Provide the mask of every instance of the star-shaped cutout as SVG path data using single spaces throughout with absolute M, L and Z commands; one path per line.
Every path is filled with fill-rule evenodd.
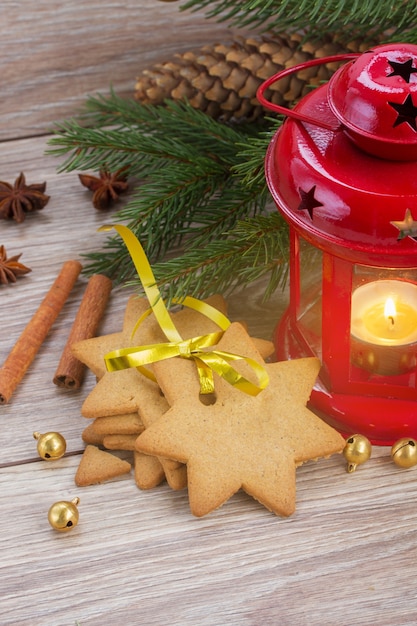
M 400 240 L 408 236 L 414 239 L 417 239 L 417 221 L 415 221 L 413 217 L 410 209 L 406 209 L 403 221 L 391 221 L 390 223 L 394 226 L 400 231 L 398 235 L 397 239 Z
M 265 364 L 241 324 L 234 323 L 227 329 L 218 345 L 218 349 L 249 357 L 264 365 L 269 375 L 270 384 L 256 396 L 249 395 L 231 386 L 220 377 L 215 378 L 216 402 L 208 407 L 199 400 L 199 385 L 194 368 L 188 360 L 178 359 L 176 363 L 161 361 L 155 364 L 155 374 L 172 408 L 137 438 L 136 447 L 143 452 L 175 459 L 187 464 L 189 502 L 192 513 L 197 516 L 205 515 L 219 507 L 241 488 L 275 514 L 287 516 L 295 511 L 296 489 L 296 467 L 306 461 L 341 452 L 345 444 L 341 435 L 305 407 L 320 368 L 319 359 L 309 358 Z M 246 361 L 238 361 L 233 364 L 245 377 L 252 377 Z
M 395 127 L 403 123 L 407 123 L 414 131 L 417 131 L 416 116 L 417 118 L 417 107 L 414 105 L 411 94 L 408 94 L 404 102 L 403 103 L 389 102 L 388 103 L 398 114 L 397 118 L 392 126 Z
M 391 67 L 393 71 L 389 75 L 388 73 L 388 77 L 397 76 L 401 77 L 408 83 L 410 82 L 410 78 L 412 73 L 417 73 L 417 68 L 412 67 L 413 61 L 412 57 L 408 60 L 403 62 L 389 61 L 388 62 Z
M 301 199 L 301 201 L 298 207 L 298 210 L 307 210 L 309 214 L 311 219 L 313 218 L 313 209 L 317 207 L 323 206 L 323 204 L 318 201 L 315 197 L 316 184 L 308 191 L 304 191 L 303 189 L 299 188 L 299 192 Z

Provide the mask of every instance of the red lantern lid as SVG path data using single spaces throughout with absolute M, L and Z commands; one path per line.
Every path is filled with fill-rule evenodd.
M 417 46 L 409 44 L 392 44 L 380 46 L 363 54 L 354 61 L 343 66 L 334 74 L 329 83 L 329 106 L 352 139 L 363 149 L 375 155 L 393 159 L 417 159 L 416 124 L 417 109 L 415 97 L 417 93 Z
M 382 267 L 417 267 L 417 47 L 409 44 L 379 46 L 341 67 L 327 84 L 317 88 L 299 102 L 271 142 L 266 158 L 266 177 L 269 188 L 281 213 L 312 244 L 350 261 Z M 290 68 L 295 72 L 306 65 Z

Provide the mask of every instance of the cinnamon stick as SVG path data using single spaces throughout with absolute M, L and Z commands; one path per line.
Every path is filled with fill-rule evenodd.
M 29 367 L 67 299 L 72 288 L 82 268 L 81 262 L 70 260 L 64 263 L 60 272 L 33 316 L 18 339 L 0 370 L 0 404 L 5 404 L 9 402 L 13 393 Z
M 85 372 L 85 365 L 72 354 L 71 347 L 73 343 L 95 336 L 96 331 L 103 316 L 110 294 L 112 287 L 112 283 L 110 279 L 103 275 L 97 274 L 91 277 L 88 283 L 81 302 L 66 344 L 53 379 L 55 385 L 69 389 L 76 389 L 81 386 Z

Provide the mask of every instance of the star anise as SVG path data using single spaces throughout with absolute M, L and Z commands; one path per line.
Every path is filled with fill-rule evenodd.
M 44 193 L 46 188 L 46 182 L 38 184 L 26 185 L 25 175 L 22 172 L 15 181 L 13 185 L 7 182 L 0 181 L 0 218 L 7 219 L 13 219 L 19 223 L 24 221 L 26 212 L 42 209 L 48 202 L 50 197 Z
M 18 261 L 22 254 L 20 254 L 7 258 L 7 254 L 4 245 L 0 245 L 0 284 L 5 284 L 12 283 L 16 282 L 17 277 L 28 273 L 33 271 Z
M 111 205 L 112 201 L 116 201 L 121 193 L 125 192 L 128 188 L 126 168 L 122 168 L 117 171 L 112 173 L 105 169 L 99 170 L 99 177 L 85 174 L 79 174 L 79 178 L 82 184 L 89 189 L 94 192 L 92 201 L 95 208 L 99 210 L 103 210 L 107 208 Z

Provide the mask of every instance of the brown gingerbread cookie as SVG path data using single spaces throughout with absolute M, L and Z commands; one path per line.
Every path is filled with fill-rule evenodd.
M 207 405 L 201 402 L 195 362 L 179 358 L 170 361 L 160 361 L 154 365 L 155 374 L 171 408 L 137 438 L 137 450 L 150 454 L 174 459 L 187 465 L 189 500 L 192 513 L 197 516 L 205 515 L 219 507 L 241 488 L 274 513 L 287 516 L 294 512 L 296 503 L 296 467 L 306 461 L 342 451 L 345 442 L 341 435 L 305 407 L 320 368 L 319 359 L 309 358 L 264 365 L 269 376 L 269 385 L 255 397 L 233 387 L 220 377 L 215 376 L 215 404 Z M 227 329 L 218 345 L 218 349 L 249 357 L 262 364 L 264 362 L 247 333 L 240 324 L 234 323 Z M 253 374 L 244 360 L 232 363 L 242 375 L 253 379 Z
M 103 482 L 130 472 L 132 464 L 108 452 L 104 451 L 93 445 L 89 444 L 84 451 L 75 476 L 75 482 L 77 486 L 86 486 Z
M 106 372 L 84 401 L 81 411 L 85 417 L 92 418 L 111 416 L 138 411 L 146 427 L 160 417 L 169 407 L 157 384 L 144 376 L 134 368 L 130 368 L 113 372 Z M 150 309 L 147 300 L 131 297 L 128 302 L 124 318 L 123 331 L 120 335 L 118 348 L 134 345 L 145 345 L 165 342 L 166 339 L 155 317 L 151 315 L 144 320 L 132 337 L 137 321 L 146 310 Z M 220 330 L 217 324 L 202 314 L 189 308 L 183 308 L 171 314 L 177 328 L 183 338 L 188 338 Z M 186 466 L 173 460 L 161 458 L 160 463 L 163 467 L 168 484 L 174 489 L 183 489 L 186 485 L 187 479 Z M 138 486 L 149 484 L 140 479 L 141 463 L 145 463 L 144 476 L 150 476 L 150 460 L 137 455 L 135 462 L 135 470 Z M 96 345 L 96 358 L 104 360 L 103 346 L 105 342 L 91 340 L 88 345 L 89 359 Z M 227 308 L 224 298 L 216 295 L 205 301 L 224 314 Z M 154 462 L 153 466 L 157 471 L 157 475 L 161 476 L 159 465 Z M 104 445 L 111 445 L 109 438 L 104 438 Z M 156 476 L 148 483 L 154 484 Z M 113 334 L 110 342 L 114 341 Z M 79 353 L 83 352 L 78 346 Z
M 124 347 L 164 342 L 166 339 L 153 315 L 145 319 L 139 327 L 135 329 L 137 321 L 150 308 L 147 299 L 132 296 L 128 301 L 124 317 L 122 332 L 79 342 L 73 346 L 73 353 L 93 370 L 99 381 L 84 401 L 81 411 L 85 417 L 92 418 L 97 422 L 97 429 L 92 428 L 90 432 L 86 433 L 85 441 L 94 443 L 101 440 L 87 438 L 102 435 L 101 443 L 112 449 L 117 449 L 118 439 L 102 436 L 124 434 L 113 430 L 106 432 L 98 424 L 104 424 L 104 420 L 114 418 L 122 414 L 132 414 L 138 411 L 145 427 L 151 424 L 163 414 L 169 407 L 157 384 L 146 378 L 134 368 L 109 373 L 103 367 L 105 354 L 113 350 Z M 173 489 L 180 489 L 186 486 L 187 476 L 186 468 L 183 464 L 173 460 L 161 458 L 158 463 L 152 462 L 143 455 L 137 454 L 135 462 L 135 475 L 138 486 L 147 489 L 163 479 L 160 464 L 164 470 L 167 481 Z M 171 314 L 181 335 L 186 338 L 217 331 L 219 327 L 207 317 L 191 309 L 185 307 Z M 225 315 L 227 308 L 226 303 L 223 297 L 215 295 L 205 301 Z M 265 357 L 271 353 L 273 343 L 263 340 L 254 340 Z M 121 446 L 131 448 L 130 441 L 122 440 Z M 141 478 L 141 468 L 143 464 L 143 478 Z M 155 474 L 150 475 L 153 467 Z

